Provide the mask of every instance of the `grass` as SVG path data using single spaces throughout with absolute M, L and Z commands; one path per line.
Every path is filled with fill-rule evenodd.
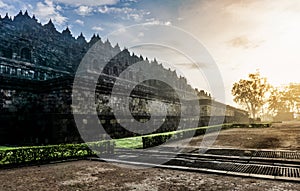
M 220 126 L 221 125 L 215 125 L 213 126 L 207 126 L 194 128 L 181 130 L 168 132 L 159 133 L 147 135 L 140 136 L 127 138 L 118 139 L 114 139 L 116 146 L 116 148 L 120 148 L 135 149 L 143 148 L 143 144 L 142 139 L 144 137 L 149 137 L 163 135 L 173 135 L 177 133 L 188 131 L 191 131 L 201 129 L 207 129 Z M 231 124 L 227 124 L 225 125 L 229 125 Z
M 17 147 L 12 147 L 4 146 L 0 146 L 0 150 L 6 150 L 14 148 L 15 148 Z
M 212 126 L 209 126 L 199 127 L 188 129 L 180 130 L 176 131 L 166 132 L 154 134 L 147 135 L 141 136 L 133 137 L 118 139 L 114 139 L 116 147 L 117 148 L 123 148 L 134 149 L 143 148 L 142 136 L 143 137 L 149 137 L 163 135 L 174 135 L 174 134 L 186 131 L 191 131 L 201 129 L 207 129 L 220 126 L 221 125 L 216 125 Z M 14 148 L 18 148 L 19 147 L 14 147 L 0 146 L 0 150 L 5 150 Z M 225 125 L 232 125 L 230 124 L 222 124 Z
M 218 126 L 220 125 L 215 125 L 217 126 L 210 126 L 200 127 L 188 129 L 180 130 L 176 131 L 166 132 L 154 134 L 140 136 L 134 137 L 124 138 L 118 139 L 114 139 L 116 147 L 117 148 L 121 148 L 134 149 L 143 148 L 142 136 L 143 137 L 149 137 L 161 135 L 172 135 L 181 132 L 194 130 L 201 129 L 206 129 Z M 17 148 L 19 147 L 14 147 L 0 146 L 0 150 L 4 150 Z
M 130 149 L 143 148 L 142 136 L 137 136 L 139 137 L 124 138 L 120 139 L 116 139 L 114 140 L 116 145 L 116 148 L 125 148 Z

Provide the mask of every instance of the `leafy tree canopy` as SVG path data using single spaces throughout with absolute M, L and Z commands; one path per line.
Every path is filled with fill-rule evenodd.
M 269 90 L 271 86 L 268 83 L 266 78 L 261 77 L 259 71 L 255 72 L 257 73 L 249 74 L 248 79 L 242 79 L 238 82 L 234 84 L 232 90 L 232 94 L 234 97 L 234 101 L 239 104 L 244 105 L 249 112 L 249 113 L 252 118 L 257 118 L 258 114 L 262 107 L 266 102 L 266 94 Z

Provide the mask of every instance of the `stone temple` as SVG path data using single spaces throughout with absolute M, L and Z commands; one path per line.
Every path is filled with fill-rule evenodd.
M 120 120 L 130 123 L 132 115 L 136 121 L 143 122 L 153 118 L 154 123 L 159 123 L 161 119 L 150 115 L 149 105 L 159 102 L 165 104 L 168 115 L 163 121 L 161 127 L 152 132 L 172 131 L 179 128 L 180 114 L 180 109 L 185 109 L 192 112 L 194 107 L 199 107 L 201 115 L 192 117 L 187 120 L 196 120 L 199 126 L 207 125 L 209 120 L 216 116 L 212 116 L 212 110 L 218 110 L 218 105 L 225 110 L 225 122 L 246 120 L 248 117 L 247 112 L 213 101 L 208 93 L 194 89 L 188 84 L 186 79 L 177 75 L 175 71 L 165 68 L 155 60 L 150 61 L 142 56 L 138 56 L 125 49 L 121 50 L 118 44 L 113 46 L 107 39 L 104 43 L 98 35 L 94 35 L 88 42 L 82 34 L 75 38 L 68 27 L 61 32 L 57 31 L 51 20 L 43 26 L 34 16 L 29 16 L 28 12 L 21 12 L 12 18 L 7 15 L 0 17 L 0 111 L 0 144 L 19 145 L 34 145 L 83 142 L 77 128 L 88 129 L 88 125 L 101 123 L 106 132 L 90 131 L 93 136 L 92 140 L 99 140 L 108 136 L 115 138 L 134 136 L 144 133 L 134 133 L 127 130 L 120 125 Z M 127 68 L 138 61 L 150 66 L 154 70 L 161 71 L 166 78 L 171 79 L 182 92 L 193 92 L 197 94 L 199 105 L 183 108 L 178 98 L 166 84 L 155 80 L 149 80 L 139 85 L 132 91 L 129 99 L 130 113 L 121 119 L 116 118 L 110 104 L 121 105 L 119 97 L 112 97 L 111 92 L 115 81 L 120 79 L 119 75 Z M 103 70 L 98 80 L 96 91 L 87 90 L 87 95 L 95 94 L 95 102 L 98 115 L 98 121 L 91 119 L 89 113 L 88 105 L 78 105 L 72 108 L 72 102 L 79 101 L 72 99 L 74 78 L 79 65 L 86 54 L 96 44 L 99 51 L 100 59 L 93 61 L 84 69 L 93 75 L 93 71 Z M 129 81 L 143 77 L 138 68 L 129 72 L 127 77 Z M 100 65 L 102 55 L 115 55 L 112 59 L 104 61 L 107 63 L 104 67 Z M 88 87 L 90 81 L 82 79 L 82 88 Z M 75 113 L 83 123 L 75 124 L 74 117 Z M 159 110 L 160 104 L 155 107 Z

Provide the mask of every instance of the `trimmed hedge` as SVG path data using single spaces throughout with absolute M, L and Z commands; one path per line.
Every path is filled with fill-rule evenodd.
M 0 150 L 0 166 L 15 165 L 47 163 L 51 161 L 56 161 L 70 159 L 78 159 L 86 157 L 93 156 L 97 154 L 114 154 L 115 142 L 117 140 L 111 140 L 109 141 L 104 141 L 96 142 L 85 144 L 67 144 L 57 145 L 41 146 L 23 147 Z M 269 127 L 272 125 L 269 123 L 264 123 L 262 124 L 227 124 L 205 127 L 200 127 L 191 129 L 174 131 L 175 132 L 169 132 L 143 136 L 142 137 L 143 148 L 147 148 L 157 146 L 162 144 L 169 140 L 173 141 L 183 139 L 188 137 L 201 135 L 205 134 L 206 130 L 213 132 L 222 128 L 222 130 L 232 128 L 254 128 Z
M 168 140 L 174 135 L 172 134 L 165 134 L 167 135 L 162 135 L 152 136 L 142 137 L 143 145 L 144 150 L 146 148 L 157 146 L 158 146 L 164 143 Z
M 261 123 L 259 124 L 253 123 L 248 125 L 250 126 L 248 127 L 253 128 L 264 128 L 271 127 L 272 124 L 270 123 Z
M 41 146 L 23 147 L 15 148 L 4 150 L 0 150 L 0 166 L 13 165 L 27 164 L 34 163 L 47 163 L 51 161 L 57 161 L 61 160 L 81 158 L 90 156 L 94 156 L 96 154 L 110 154 L 114 152 L 114 141 L 102 141 L 100 142 L 91 143 L 85 144 L 67 144 L 57 145 Z M 94 151 L 90 150 L 91 147 Z
M 221 127 L 225 129 L 226 128 L 228 128 L 228 125 L 226 124 L 222 125 L 220 125 L 204 127 L 201 127 L 190 129 L 175 131 L 166 133 L 162 133 L 153 135 L 145 136 L 142 137 L 143 145 L 143 149 L 151 147 L 158 146 L 164 143 L 170 139 L 172 141 L 183 139 L 191 137 L 205 134 L 205 133 L 208 128 L 210 132 L 213 132 L 219 130 Z
M 234 128 L 264 128 L 271 127 L 272 123 L 253 123 L 247 124 L 244 123 L 240 124 L 233 124 L 231 125 L 233 129 Z
M 164 143 L 169 140 L 172 141 L 178 140 L 191 137 L 205 134 L 206 132 L 211 133 L 217 131 L 221 129 L 223 130 L 233 128 L 262 128 L 271 127 L 271 123 L 261 123 L 257 124 L 225 124 L 212 126 L 193 128 L 194 129 L 181 130 L 172 132 L 156 134 L 142 137 L 143 145 L 144 150 L 146 148 L 158 146 Z

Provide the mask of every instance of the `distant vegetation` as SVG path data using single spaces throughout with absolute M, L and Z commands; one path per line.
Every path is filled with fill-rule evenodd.
M 291 84 L 281 87 L 275 87 L 268 83 L 266 77 L 261 77 L 259 71 L 255 73 L 250 73 L 248 79 L 241 79 L 240 81 L 233 84 L 232 93 L 234 97 L 234 101 L 244 107 L 249 113 L 251 118 L 255 119 L 263 115 L 278 116 L 279 113 L 291 113 L 300 114 L 300 84 Z
M 270 96 L 268 100 L 269 106 L 269 110 L 275 115 L 279 113 L 280 112 L 291 112 L 300 113 L 300 84 L 291 84 L 282 88 L 277 88 L 273 87 L 271 90 Z

